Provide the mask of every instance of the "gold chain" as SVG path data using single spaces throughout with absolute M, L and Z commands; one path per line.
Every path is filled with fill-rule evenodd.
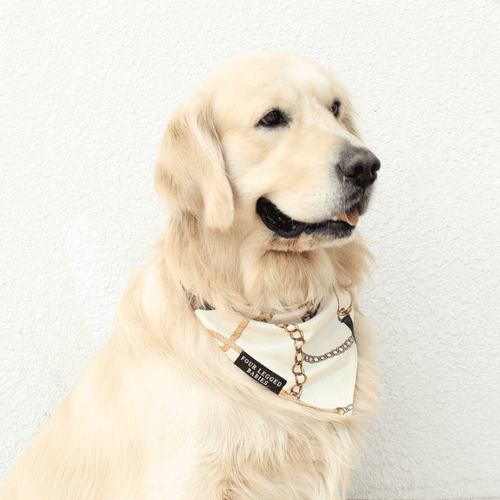
M 295 363 L 293 366 L 292 371 L 295 377 L 295 384 L 290 391 L 291 395 L 299 399 L 302 392 L 302 386 L 307 381 L 307 377 L 303 370 L 304 353 L 302 351 L 303 345 L 307 342 L 304 338 L 304 334 L 296 324 L 278 324 L 277 326 L 284 329 L 290 336 L 294 343 L 295 351 Z
M 303 386 L 307 380 L 303 367 L 303 362 L 307 359 L 308 362 L 313 363 L 321 360 L 320 358 L 336 355 L 347 350 L 354 341 L 354 335 L 336 349 L 320 357 L 316 360 L 314 356 L 310 356 L 303 352 L 303 347 L 306 342 L 304 334 L 297 324 L 278 324 L 277 326 L 285 330 L 294 342 L 295 352 L 295 362 L 292 369 L 295 379 L 295 384 L 290 390 L 290 394 L 299 400 L 302 393 Z M 338 304 L 338 309 L 337 314 L 339 321 L 351 312 L 352 308 L 352 300 L 347 308 L 341 308 L 339 298 L 334 288 Z M 274 314 L 262 314 L 255 320 L 263 321 L 267 321 L 271 319 Z
M 304 334 L 297 324 L 278 324 L 277 326 L 285 330 L 294 342 L 295 351 L 295 362 L 293 366 L 292 371 L 295 377 L 295 384 L 290 390 L 291 395 L 299 399 L 302 393 L 303 386 L 307 380 L 307 377 L 303 369 L 303 362 L 308 358 L 314 359 L 314 361 L 307 359 L 308 362 L 316 362 L 315 357 L 310 356 L 303 352 L 303 347 L 306 342 Z M 337 314 L 339 321 L 351 312 L 352 308 L 352 298 L 351 302 L 347 308 L 342 308 L 340 305 L 340 300 L 334 288 L 334 290 L 338 304 L 338 309 Z M 354 337 L 352 334 L 352 342 L 350 338 L 335 351 L 339 351 L 343 352 L 349 348 L 350 344 L 354 342 Z M 332 350 L 329 354 L 334 355 Z

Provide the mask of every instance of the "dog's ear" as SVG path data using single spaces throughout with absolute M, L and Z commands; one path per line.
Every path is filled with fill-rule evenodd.
M 206 96 L 193 93 L 176 109 L 164 133 L 159 157 L 154 172 L 155 189 L 167 202 L 169 209 L 176 214 L 190 212 L 210 228 L 227 229 L 232 223 L 234 215 L 234 207 L 232 190 L 226 175 L 223 154 L 211 115 L 209 100 Z

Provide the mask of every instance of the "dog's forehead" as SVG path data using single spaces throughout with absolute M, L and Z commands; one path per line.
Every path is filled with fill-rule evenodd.
M 336 80 L 332 73 L 305 58 L 292 53 L 281 51 L 275 51 L 252 54 L 238 57 L 228 61 L 214 71 L 199 83 L 203 90 L 210 90 L 212 101 L 220 103 L 219 109 L 223 109 L 230 105 L 245 106 L 249 104 L 259 105 L 276 104 L 296 100 L 298 96 L 303 95 L 315 96 L 320 100 L 326 102 L 333 100 L 334 94 L 338 93 L 343 94 L 342 87 Z

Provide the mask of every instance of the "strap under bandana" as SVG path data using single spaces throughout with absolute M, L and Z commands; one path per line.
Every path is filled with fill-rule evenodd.
M 313 318 L 317 313 L 319 309 L 321 304 L 319 304 L 313 309 L 311 304 L 308 309 L 305 313 L 300 319 L 301 322 L 305 322 Z M 272 317 L 272 313 L 271 315 L 264 313 L 259 316 L 252 319 L 255 321 L 258 321 L 268 323 Z M 198 307 L 193 307 L 194 310 L 215 310 L 215 308 L 205 301 L 203 301 L 203 304 Z M 296 309 L 300 309 L 308 304 L 304 304 Z

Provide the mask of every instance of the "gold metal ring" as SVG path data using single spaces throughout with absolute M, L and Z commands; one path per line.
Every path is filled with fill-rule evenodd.
M 348 294 L 350 298 L 350 303 L 347 309 L 343 308 L 340 307 L 340 299 L 334 287 L 334 293 L 337 299 L 338 304 L 338 308 L 337 315 L 339 320 L 341 320 L 346 316 L 352 311 L 352 298 L 350 293 L 348 289 L 344 289 Z

